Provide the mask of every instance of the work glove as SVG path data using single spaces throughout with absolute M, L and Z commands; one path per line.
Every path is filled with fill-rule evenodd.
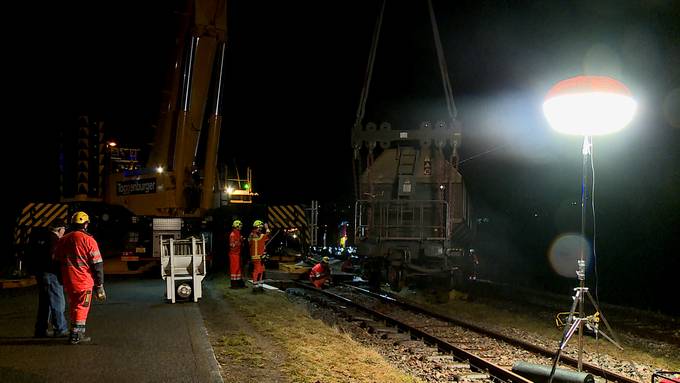
M 96 299 L 103 302 L 104 301 L 106 300 L 106 294 L 103 285 L 99 286 L 98 285 L 95 289 Z

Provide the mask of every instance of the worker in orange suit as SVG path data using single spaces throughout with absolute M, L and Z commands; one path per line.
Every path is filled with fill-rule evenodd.
M 331 270 L 329 264 L 329 257 L 324 256 L 321 262 L 317 263 L 310 271 L 309 278 L 312 283 L 316 288 L 321 289 L 324 285 L 329 279 L 331 275 Z
M 265 257 L 265 250 L 267 242 L 269 239 L 269 230 L 268 225 L 259 220 L 254 220 L 253 227 L 248 239 L 250 248 L 250 254 L 253 267 L 253 272 L 252 276 L 253 284 L 253 293 L 263 292 L 262 281 L 265 269 L 263 262 L 263 258 Z
M 242 223 L 240 220 L 234 220 L 232 224 L 232 230 L 229 236 L 229 251 L 230 273 L 231 288 L 233 289 L 245 287 L 245 284 L 242 278 L 241 271 L 241 252 L 243 239 L 241 235 Z
M 103 260 L 96 241 L 86 230 L 90 222 L 89 217 L 85 212 L 77 211 L 71 218 L 72 231 L 62 237 L 59 241 L 55 250 L 55 255 L 61 262 L 61 270 L 64 287 L 68 297 L 71 326 L 69 342 L 75 344 L 90 342 L 91 338 L 85 336 L 86 323 L 92 299 L 93 291 L 96 299 L 103 301 L 107 298 L 104 289 L 104 275 Z

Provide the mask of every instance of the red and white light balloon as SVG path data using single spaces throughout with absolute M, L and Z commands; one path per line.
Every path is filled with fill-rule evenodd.
M 561 81 L 551 88 L 545 98 L 543 109 L 545 116 L 552 127 L 559 132 L 569 134 L 589 136 L 602 135 L 612 133 L 622 129 L 631 121 L 637 108 L 637 104 L 628 88 L 622 83 L 612 78 L 601 76 L 579 76 Z

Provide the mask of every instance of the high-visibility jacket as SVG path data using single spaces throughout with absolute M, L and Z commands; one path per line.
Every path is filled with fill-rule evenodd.
M 230 256 L 234 255 L 240 257 L 241 249 L 241 235 L 240 230 L 234 229 L 230 232 L 229 239 L 229 249 L 230 247 L 229 254 Z
M 249 236 L 250 254 L 252 260 L 260 260 L 265 252 L 265 247 L 269 237 L 268 233 L 260 233 L 257 229 L 253 229 L 253 230 Z
M 329 276 L 330 274 L 330 269 L 328 265 L 320 262 L 315 265 L 310 271 L 309 275 L 311 280 L 313 280 Z
M 57 244 L 55 251 L 55 255 L 61 262 L 61 269 L 64 286 L 68 291 L 77 291 L 92 290 L 95 282 L 94 278 L 95 274 L 95 265 L 103 262 L 97 243 L 90 234 L 83 231 L 78 230 L 67 234 L 62 237 Z M 98 283 L 103 283 L 103 281 L 98 281 Z
M 325 284 L 330 277 L 330 269 L 328 264 L 318 263 L 310 271 L 309 278 L 313 285 L 317 288 L 321 289 Z
M 236 229 L 233 229 L 229 236 L 229 254 L 228 256 L 229 260 L 230 280 L 235 281 L 241 280 L 241 244 L 242 240 L 240 230 Z

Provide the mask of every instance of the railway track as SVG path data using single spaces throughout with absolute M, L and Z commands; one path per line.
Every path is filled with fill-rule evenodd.
M 373 333 L 427 362 L 433 362 L 444 374 L 446 378 L 462 381 L 496 381 L 529 382 L 529 380 L 512 371 L 513 363 L 521 360 L 531 365 L 551 366 L 554 351 L 477 326 L 435 313 L 421 307 L 384 295 L 376 294 L 364 289 L 349 285 L 345 285 L 326 290 L 318 290 L 304 283 L 298 283 L 300 287 L 313 291 L 339 303 L 327 305 L 350 322 L 356 322 Z M 584 364 L 583 370 L 605 381 L 624 383 L 637 383 L 637 381 L 611 371 L 607 371 L 590 364 Z M 573 358 L 562 356 L 562 363 L 576 365 L 577 361 Z M 573 378 L 575 373 L 562 369 L 558 369 L 558 374 Z

